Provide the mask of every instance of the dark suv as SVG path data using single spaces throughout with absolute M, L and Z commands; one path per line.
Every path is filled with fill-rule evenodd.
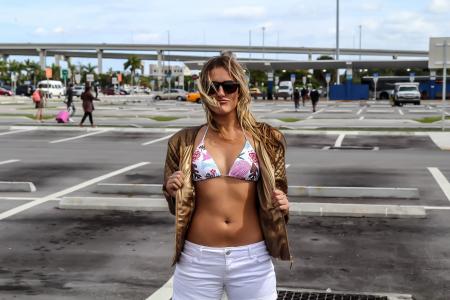
M 35 89 L 34 85 L 19 85 L 16 89 L 16 95 L 29 96 L 31 96 Z

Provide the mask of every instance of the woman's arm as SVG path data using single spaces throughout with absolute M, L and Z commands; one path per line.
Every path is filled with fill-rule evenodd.
M 175 215 L 175 198 L 170 195 L 166 189 L 166 185 L 169 178 L 174 172 L 178 171 L 179 161 L 178 144 L 178 140 L 176 135 L 169 139 L 168 143 L 168 147 L 166 156 L 164 172 L 164 181 L 162 189 L 165 197 L 168 203 L 169 209 L 172 214 Z

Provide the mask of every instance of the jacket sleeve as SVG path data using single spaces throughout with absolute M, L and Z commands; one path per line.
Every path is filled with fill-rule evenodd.
M 276 188 L 282 191 L 286 194 L 288 194 L 288 185 L 286 175 L 285 158 L 286 148 L 286 144 L 285 139 L 283 135 L 280 131 L 276 130 L 274 134 L 278 141 L 278 145 L 275 152 L 274 161 L 274 168 L 275 184 Z M 284 217 L 287 224 L 289 217 L 289 213 L 288 212 Z
M 175 215 L 175 198 L 168 193 L 166 189 L 166 184 L 169 176 L 179 169 L 179 155 L 178 151 L 179 147 L 178 144 L 179 139 L 175 135 L 169 139 L 165 163 L 164 174 L 164 182 L 162 187 L 163 193 L 168 203 L 169 210 L 171 214 Z

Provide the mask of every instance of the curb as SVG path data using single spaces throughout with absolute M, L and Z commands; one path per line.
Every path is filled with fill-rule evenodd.
M 365 217 L 388 218 L 426 218 L 426 212 L 423 207 L 413 206 L 385 205 L 338 204 L 330 203 L 291 203 L 290 214 L 300 216 L 340 217 Z M 65 197 L 60 200 L 59 205 L 59 209 L 75 209 L 98 210 L 142 211 L 161 212 L 169 213 L 165 198 L 130 198 L 96 197 Z
M 348 204 L 322 203 L 291 203 L 290 212 L 291 215 L 304 216 L 336 217 L 363 217 L 386 218 L 426 218 L 426 212 L 423 207 L 413 206 L 390 205 Z
M 0 192 L 36 192 L 36 188 L 35 185 L 31 182 L 0 182 Z
M 64 197 L 60 200 L 58 208 L 63 209 L 80 209 L 103 210 L 135 211 L 169 212 L 166 200 L 162 198 L 116 198 L 108 197 L 110 198 L 102 197 Z
M 289 193 L 288 191 L 289 196 L 310 197 L 356 198 L 383 198 L 406 199 L 419 199 L 419 192 L 417 188 L 388 188 L 366 187 L 329 187 L 307 186 L 288 186 Z

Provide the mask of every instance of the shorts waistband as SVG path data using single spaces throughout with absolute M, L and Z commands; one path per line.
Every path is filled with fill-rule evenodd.
M 212 247 L 196 244 L 186 240 L 183 251 L 186 254 L 193 256 L 205 256 L 203 255 L 211 256 L 209 255 L 215 256 L 219 255 L 220 256 L 224 255 L 229 256 L 241 256 L 246 255 L 253 256 L 257 256 L 265 254 L 268 254 L 267 248 L 264 240 L 259 242 L 241 246 L 221 247 Z

